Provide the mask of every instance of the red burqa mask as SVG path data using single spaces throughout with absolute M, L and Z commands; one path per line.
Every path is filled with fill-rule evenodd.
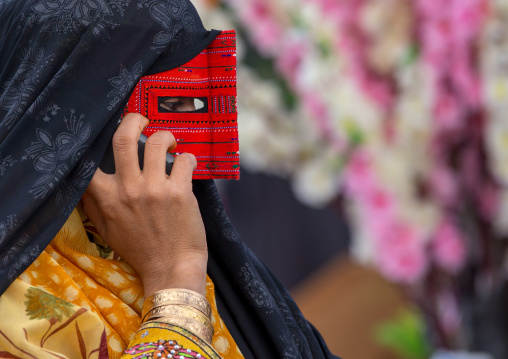
M 150 122 L 143 132 L 147 137 L 159 130 L 168 130 L 172 132 L 177 142 L 177 148 L 171 153 L 174 157 L 181 153 L 187 152 L 195 154 L 198 164 L 193 174 L 193 179 L 239 179 L 239 152 L 237 118 L 236 65 L 236 40 L 234 31 L 222 31 L 205 50 L 184 65 L 171 70 L 153 75 L 142 77 L 135 88 L 128 102 L 125 112 L 137 112 L 148 118 Z

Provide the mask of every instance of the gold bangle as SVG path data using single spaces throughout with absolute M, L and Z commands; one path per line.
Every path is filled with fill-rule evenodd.
M 156 308 L 152 310 L 147 314 L 146 319 L 148 321 L 158 318 L 165 317 L 165 318 L 178 317 L 189 318 L 212 330 L 214 329 L 211 323 L 211 320 L 198 310 L 192 307 L 180 306 L 172 306 L 164 306 Z
M 212 343 L 213 333 L 213 326 L 210 328 L 199 323 L 188 317 L 162 317 L 154 318 L 142 324 L 140 331 L 146 327 L 150 327 L 151 323 L 158 322 L 166 323 L 180 327 L 190 332 L 208 343 Z
M 144 322 L 146 317 L 148 314 L 150 312 L 157 308 L 168 306 L 182 306 L 191 307 L 197 310 L 208 318 L 211 319 L 211 308 L 204 308 L 201 306 L 197 305 L 194 303 L 190 303 L 187 301 L 176 301 L 178 300 L 170 301 L 169 300 L 162 303 L 158 303 L 157 305 L 154 305 L 150 308 L 148 304 L 145 308 L 145 304 L 143 307 L 142 321 Z
M 211 318 L 211 307 L 205 297 L 198 293 L 193 291 L 181 288 L 177 288 L 173 289 L 168 289 L 157 291 L 151 296 L 145 299 L 142 312 L 142 321 L 144 321 L 148 312 L 155 308 L 168 305 L 186 305 L 197 309 L 209 318 Z

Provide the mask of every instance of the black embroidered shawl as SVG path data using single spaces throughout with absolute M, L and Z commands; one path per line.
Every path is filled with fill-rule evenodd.
M 185 63 L 206 47 L 217 34 L 204 29 L 195 9 L 189 0 L 0 0 L 0 294 L 33 262 L 62 226 L 84 192 L 115 130 L 131 91 L 141 76 L 167 70 Z M 332 357 L 319 335 L 306 321 L 286 291 L 266 267 L 241 242 L 226 216 L 212 181 L 195 182 L 195 190 L 205 223 L 210 251 L 209 273 L 216 285 L 219 311 L 246 358 L 323 358 Z

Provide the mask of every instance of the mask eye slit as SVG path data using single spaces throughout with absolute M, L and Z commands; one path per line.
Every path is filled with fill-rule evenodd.
M 207 101 L 206 97 L 188 97 L 166 96 L 160 96 L 158 99 L 158 112 L 163 113 L 206 113 L 208 109 L 207 108 Z

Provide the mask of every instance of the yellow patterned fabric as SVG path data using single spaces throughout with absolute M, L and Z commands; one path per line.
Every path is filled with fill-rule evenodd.
M 88 358 L 99 357 L 99 352 L 107 350 L 110 358 L 119 358 L 127 345 L 131 346 L 141 323 L 140 317 L 144 299 L 141 281 L 132 268 L 126 263 L 115 257 L 114 253 L 103 246 L 100 238 L 94 233 L 92 242 L 87 234 L 93 233 L 93 226 L 76 208 L 65 224 L 42 254 L 32 264 L 8 289 L 0 298 L 0 352 L 10 353 L 15 356 L 43 358 L 47 357 L 72 358 L 84 357 Z M 212 307 L 212 322 L 214 326 L 213 348 L 224 358 L 244 358 L 218 314 L 215 298 L 213 281 L 207 277 L 206 296 Z M 23 350 L 31 354 L 22 354 Z

